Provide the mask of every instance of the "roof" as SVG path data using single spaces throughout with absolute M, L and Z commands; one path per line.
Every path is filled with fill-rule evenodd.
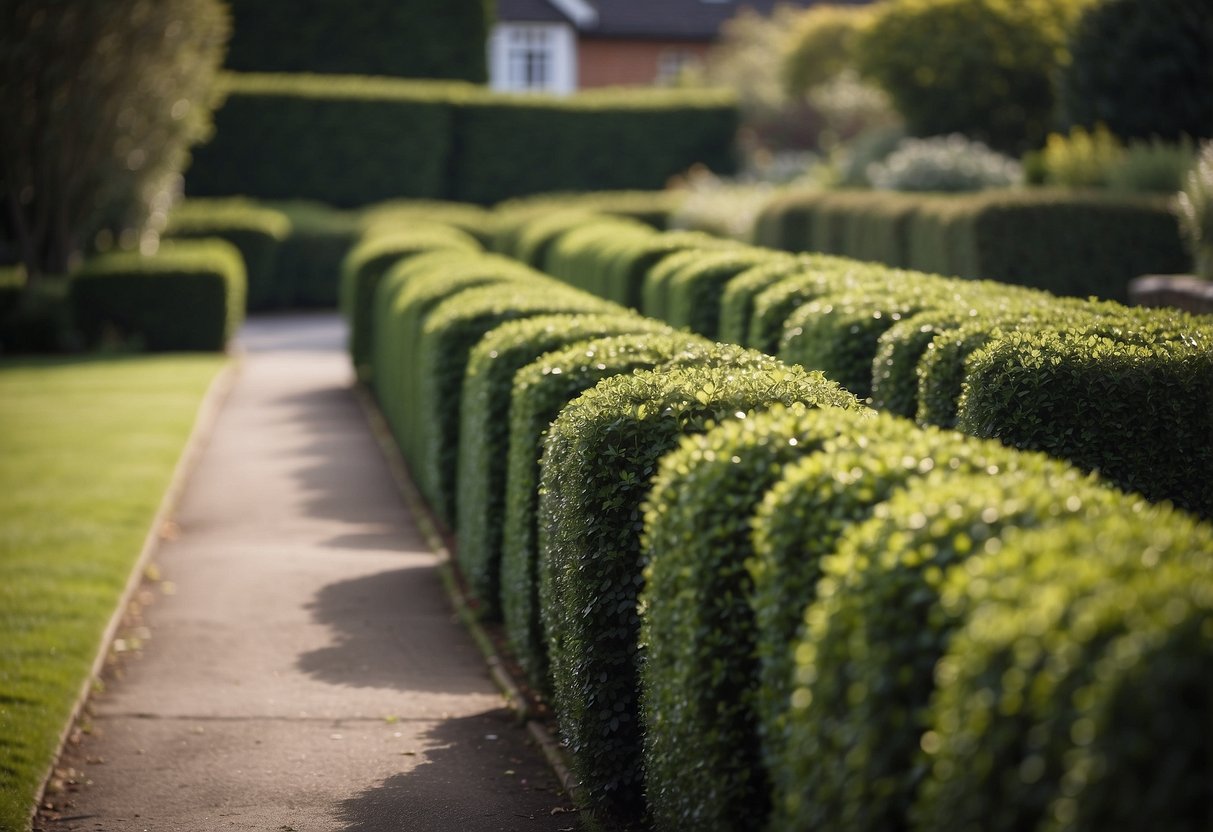
M 715 38 L 723 22 L 736 15 L 742 8 L 746 7 L 768 15 L 778 3 L 803 7 L 812 6 L 818 0 L 583 0 L 571 3 L 567 0 L 497 0 L 498 20 L 510 22 L 575 22 L 565 10 L 572 5 L 593 7 L 597 20 L 577 27 L 585 37 L 658 38 L 697 40 L 711 40 Z M 863 3 L 867 0 L 831 0 L 835 2 Z

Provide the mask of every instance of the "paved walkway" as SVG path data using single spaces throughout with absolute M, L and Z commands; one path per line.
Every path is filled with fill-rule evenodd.
M 58 821 L 39 821 L 44 830 L 211 832 L 230 829 L 275 832 L 399 832 L 403 830 L 570 830 L 578 825 L 541 755 L 511 718 L 485 669 L 483 659 L 447 604 L 436 565 L 398 495 L 352 393 L 341 325 L 331 314 L 255 319 L 241 334 L 248 355 L 175 514 L 180 533 L 162 544 L 155 561 L 171 589 L 144 614 L 152 637 L 142 652 L 92 705 L 94 731 L 70 750 L 65 763 L 83 772 L 84 783 Z

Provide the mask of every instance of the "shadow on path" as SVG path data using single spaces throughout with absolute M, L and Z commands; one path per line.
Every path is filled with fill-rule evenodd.
M 300 654 L 295 664 L 302 672 L 329 684 L 457 694 L 483 693 L 486 687 L 483 659 L 469 639 L 451 639 L 452 616 L 436 566 L 420 565 L 334 583 L 322 588 L 307 606 L 315 621 L 331 629 L 334 641 L 330 646 Z
M 413 770 L 388 777 L 384 782 L 336 805 L 336 818 L 345 825 L 342 832 L 400 832 L 404 830 L 458 830 L 462 832 L 569 832 L 582 829 L 567 797 L 561 793 L 557 781 L 538 754 L 530 750 L 525 755 L 511 756 L 510 749 L 520 748 L 527 740 L 524 730 L 513 722 L 509 711 L 504 709 L 443 721 L 424 734 L 422 739 L 433 746 L 424 752 L 425 760 Z

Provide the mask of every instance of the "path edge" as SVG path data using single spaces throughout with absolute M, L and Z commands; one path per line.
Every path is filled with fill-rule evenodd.
M 141 548 L 109 620 L 98 642 L 97 652 L 62 728 L 49 763 L 36 792 L 35 800 L 28 817 L 28 824 L 31 829 L 46 798 L 46 792 L 70 735 L 89 699 L 96 681 L 102 674 L 113 642 L 116 637 L 131 601 L 142 584 L 147 567 L 159 546 L 162 530 L 176 509 L 182 493 L 211 436 L 219 414 L 233 387 L 243 363 L 243 352 L 233 351 L 209 385 L 198 407 L 190 433 L 174 466 L 170 480 L 150 523 Z
M 449 601 L 481 652 L 492 678 L 510 707 L 539 747 L 565 792 L 579 804 L 580 784 L 571 771 L 565 750 L 544 724 L 532 716 L 525 697 L 497 653 L 492 641 L 484 631 L 456 579 L 454 560 L 442 533 L 440 524 L 423 499 L 393 438 L 387 422 L 368 388 L 356 381 L 352 389 L 390 472 L 396 486 L 428 546 L 440 559 L 440 576 Z

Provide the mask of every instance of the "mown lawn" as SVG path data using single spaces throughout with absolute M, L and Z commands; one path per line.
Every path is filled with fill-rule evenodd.
M 39 782 L 53 756 L 56 741 L 98 649 L 98 641 L 117 603 L 192 426 L 203 394 L 225 360 L 221 355 L 182 355 L 0 361 L 0 830 L 24 830 Z

